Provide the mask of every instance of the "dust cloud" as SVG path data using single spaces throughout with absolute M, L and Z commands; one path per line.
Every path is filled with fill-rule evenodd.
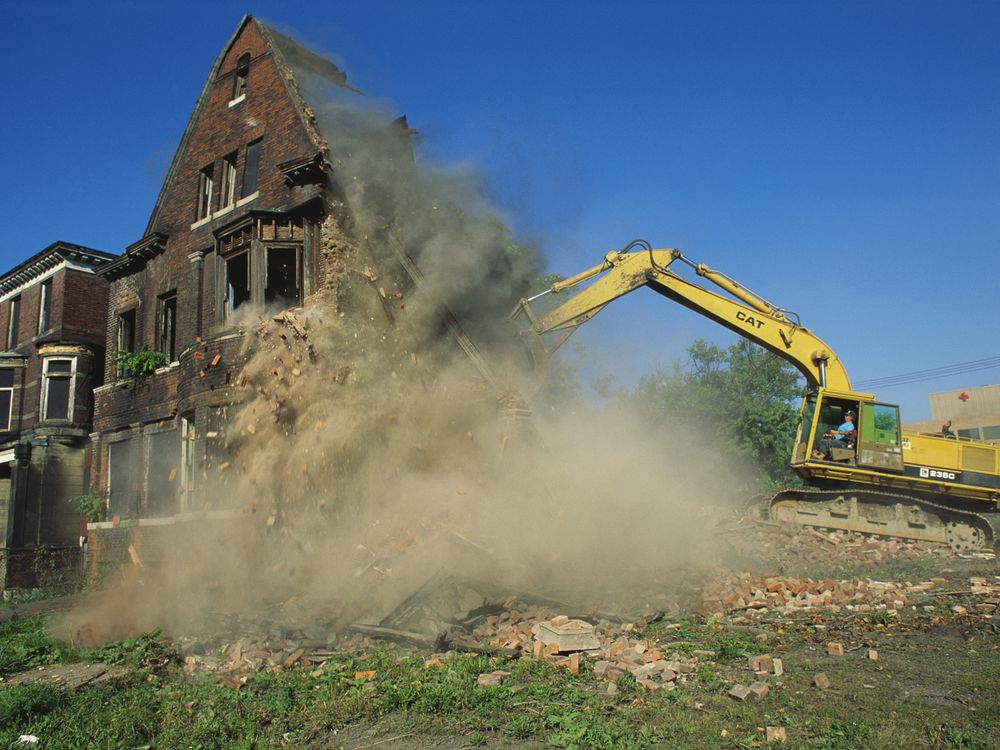
M 502 590 L 538 595 L 584 607 L 640 606 L 650 587 L 670 586 L 684 565 L 719 559 L 713 524 L 731 507 L 739 470 L 722 463 L 696 435 L 648 429 L 638 413 L 577 403 L 573 408 L 531 410 L 515 390 L 490 382 L 457 343 L 447 315 L 453 313 L 496 373 L 507 373 L 517 359 L 517 340 L 506 316 L 537 278 L 538 258 L 512 241 L 510 231 L 483 197 L 480 178 L 468 169 L 425 165 L 411 155 L 411 140 L 381 107 L 361 106 L 340 91 L 314 112 L 331 152 L 337 196 L 328 207 L 344 238 L 328 261 L 339 281 L 310 296 L 301 309 L 258 312 L 245 326 L 248 360 L 237 385 L 229 422 L 200 498 L 212 519 L 177 524 L 158 565 L 130 566 L 121 585 L 112 586 L 68 618 L 65 627 L 77 640 L 98 640 L 159 627 L 170 634 L 230 629 L 267 618 L 292 619 L 323 636 L 361 620 L 376 622 L 435 575 L 487 582 Z M 420 271 L 416 280 L 404 267 L 410 259 Z

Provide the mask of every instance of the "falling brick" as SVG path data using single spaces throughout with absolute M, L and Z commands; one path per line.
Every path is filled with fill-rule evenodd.
M 873 661 L 877 661 L 879 657 L 877 650 L 873 649 L 869 649 L 866 654 L 866 658 Z
M 211 361 L 209 366 L 212 367 L 218 365 L 222 358 L 221 354 L 216 354 Z

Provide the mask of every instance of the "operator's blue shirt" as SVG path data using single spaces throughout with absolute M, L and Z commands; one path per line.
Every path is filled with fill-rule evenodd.
M 849 433 L 855 433 L 855 425 L 851 422 L 845 422 L 837 428 L 838 432 Z M 849 434 L 839 434 L 835 436 L 835 440 L 842 441 L 846 440 Z

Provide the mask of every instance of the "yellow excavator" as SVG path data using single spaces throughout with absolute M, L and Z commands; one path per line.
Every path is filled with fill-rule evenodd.
M 543 292 L 519 303 L 511 317 L 528 323 L 520 331 L 540 369 L 575 330 L 615 300 L 644 286 L 718 323 L 789 361 L 805 378 L 809 387 L 802 402 L 790 465 L 813 489 L 789 489 L 777 493 L 767 501 L 766 512 L 772 520 L 947 544 L 963 553 L 992 547 L 996 536 L 993 526 L 1000 501 L 1000 446 L 938 434 L 909 434 L 902 432 L 898 406 L 879 401 L 871 394 L 854 391 L 842 361 L 817 335 L 800 324 L 799 315 L 770 303 L 722 273 L 688 259 L 677 249 L 655 249 L 643 240 L 636 240 L 620 251 L 607 252 L 602 263 L 555 284 Z M 544 314 L 537 314 L 532 304 L 545 295 L 572 291 L 568 299 Z M 726 294 L 721 294 L 681 277 L 672 269 L 686 266 Z M 856 429 L 835 435 L 849 412 L 854 412 Z

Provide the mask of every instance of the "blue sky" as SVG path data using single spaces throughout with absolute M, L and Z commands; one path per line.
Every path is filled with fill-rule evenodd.
M 1000 223 L 1000 2 L 530 2 L 202 3 L 52 3 L 43 1 L 6 6 L 7 40 L 0 53 L 8 78 L 0 153 L 9 177 L 0 184 L 5 231 L 0 266 L 8 269 L 58 238 L 118 253 L 141 236 L 166 169 L 213 60 L 247 9 L 334 58 L 365 93 L 391 102 L 421 133 L 422 155 L 429 160 L 473 166 L 483 173 L 484 186 L 521 239 L 541 246 L 551 271 L 570 275 L 638 236 L 720 269 L 782 307 L 792 309 L 840 355 L 856 381 L 1000 355 L 998 282 Z M 587 378 L 613 372 L 622 384 L 680 358 L 699 336 L 727 345 L 734 335 L 642 290 L 615 304 L 581 331 Z M 1000 368 L 879 391 L 881 398 L 902 404 L 906 421 L 928 418 L 927 392 L 1000 382 Z

